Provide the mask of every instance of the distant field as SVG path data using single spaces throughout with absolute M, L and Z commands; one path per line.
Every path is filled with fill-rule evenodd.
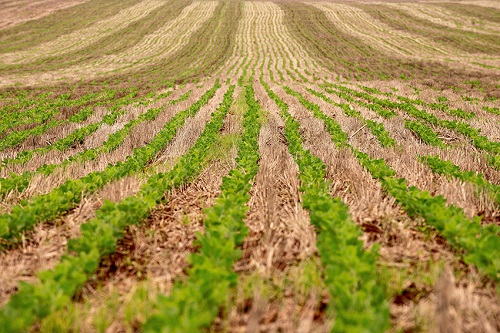
M 391 1 L 321 1 L 61 0 L 0 0 L 0 261 L 0 332 L 499 332 L 500 325 L 500 1 L 415 2 Z

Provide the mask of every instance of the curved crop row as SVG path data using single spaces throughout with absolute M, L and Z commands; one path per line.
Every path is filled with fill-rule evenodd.
M 27 188 L 32 178 L 37 174 L 41 174 L 48 176 L 58 169 L 63 169 L 72 164 L 95 160 L 99 156 L 103 154 L 109 153 L 115 150 L 122 144 L 133 128 L 142 122 L 147 121 L 153 121 L 166 108 L 162 107 L 163 108 L 151 108 L 137 118 L 130 121 L 121 129 L 114 133 L 110 134 L 105 142 L 99 147 L 87 149 L 77 154 L 66 159 L 62 162 L 58 164 L 43 165 L 34 171 L 29 171 L 18 174 L 12 174 L 8 177 L 4 178 L 0 178 L 0 197 L 4 196 L 12 190 L 16 190 L 20 192 Z
M 482 227 L 479 216 L 471 220 L 465 216 L 462 209 L 452 205 L 448 206 L 445 199 L 441 196 L 433 196 L 427 191 L 423 191 L 415 187 L 408 187 L 404 178 L 397 178 L 394 170 L 388 166 L 384 159 L 372 159 L 366 154 L 349 145 L 346 140 L 347 135 L 333 119 L 327 117 L 321 110 L 316 104 L 311 110 L 316 117 L 324 121 L 333 141 L 339 146 L 350 148 L 360 163 L 371 173 L 373 177 L 380 180 L 385 190 L 399 202 L 410 216 L 422 216 L 428 224 L 432 226 L 454 247 L 460 251 L 465 251 L 465 262 L 474 265 L 496 281 L 500 281 L 500 260 L 497 254 L 497 250 L 500 246 L 500 227 L 493 225 Z M 302 105 L 309 107 L 314 104 L 310 103 Z
M 351 117 L 355 117 L 363 121 L 380 143 L 384 147 L 393 147 L 396 145 L 396 141 L 391 137 L 388 131 L 384 128 L 383 124 L 369 119 L 365 119 L 360 112 L 355 110 L 350 104 L 342 103 L 337 103 L 332 100 L 320 92 L 314 90 L 309 88 L 306 88 L 307 91 L 325 101 L 342 109 L 346 115 Z M 288 93 L 293 95 L 300 99 L 303 97 L 299 94 L 295 94 L 292 90 L 287 87 L 284 88 Z
M 400 110 L 418 119 L 423 120 L 433 125 L 453 130 L 471 139 L 471 144 L 480 149 L 496 154 L 500 154 L 500 142 L 491 141 L 486 137 L 479 134 L 480 130 L 474 128 L 462 121 L 450 121 L 441 119 L 426 111 L 416 108 L 413 104 L 405 102 L 394 102 L 388 99 L 380 99 L 369 94 L 353 90 L 339 85 L 328 84 L 326 85 L 367 100 L 378 105 L 395 110 Z
M 330 89 L 325 85 L 320 85 L 327 93 L 334 94 L 340 97 L 349 102 L 354 103 L 367 108 L 375 112 L 382 117 L 389 119 L 393 117 L 397 116 L 397 113 L 392 110 L 388 110 L 387 108 L 384 108 L 377 104 L 369 103 L 359 100 L 354 99 L 349 95 L 343 92 Z
M 192 266 L 188 271 L 189 279 L 184 283 L 176 284 L 168 297 L 160 296 L 158 302 L 159 311 L 147 321 L 143 328 L 145 332 L 197 332 L 204 328 L 208 328 L 220 311 L 221 307 L 226 304 L 238 280 L 238 276 L 233 269 L 234 263 L 241 258 L 242 252 L 236 248 L 241 245 L 248 231 L 244 221 L 248 208 L 246 204 L 250 197 L 249 193 L 255 176 L 259 168 L 258 138 L 260 130 L 260 122 L 259 115 L 260 107 L 255 99 L 252 84 L 246 86 L 246 100 L 248 109 L 244 116 L 243 124 L 244 132 L 242 140 L 238 143 L 238 154 L 236 167 L 230 171 L 228 176 L 224 177 L 220 195 L 213 206 L 206 211 L 206 218 L 204 219 L 205 233 L 198 236 L 198 242 L 201 246 L 198 254 L 193 254 L 189 260 Z
M 439 137 L 437 133 L 432 130 L 429 126 L 424 123 L 417 121 L 411 121 L 405 119 L 404 124 L 405 127 L 414 133 L 420 138 L 427 144 L 434 146 L 443 148 L 446 147 L 445 145 Z
M 103 124 L 113 125 L 119 117 L 125 113 L 123 107 L 132 103 L 135 93 L 131 93 L 117 101 L 114 104 L 110 109 L 108 114 L 105 115 L 100 122 L 90 124 L 75 130 L 73 132 L 51 144 L 45 146 L 23 151 L 19 153 L 13 158 L 6 158 L 1 161 L 1 165 L 14 164 L 23 164 L 32 159 L 35 154 L 44 154 L 53 150 L 63 151 L 69 148 L 76 143 L 81 143 L 88 136 L 95 132 Z M 42 133 L 35 133 L 38 135 L 42 134 L 48 129 L 65 122 L 53 121 L 49 123 L 42 125 L 43 129 Z M 17 136 L 17 139 L 25 140 L 34 133 L 23 133 L 23 135 Z M 75 115 L 77 120 L 88 113 L 88 109 L 83 109 L 84 114 L 79 113 Z M 71 118 L 67 120 L 71 122 Z
M 62 185 L 54 189 L 48 194 L 35 197 L 28 203 L 24 202 L 12 208 L 11 214 L 0 215 L 0 238 L 11 240 L 19 236 L 21 232 L 30 229 L 35 225 L 55 218 L 60 214 L 70 209 L 80 202 L 83 193 L 92 193 L 109 182 L 140 171 L 175 135 L 178 129 L 183 125 L 187 118 L 195 115 L 203 105 L 209 101 L 220 87 L 218 79 L 213 87 L 206 92 L 201 98 L 187 109 L 176 114 L 153 139 L 150 143 L 134 150 L 134 154 L 127 157 L 126 162 L 119 162 L 114 165 L 109 165 L 104 171 L 91 173 L 79 179 L 67 181 Z
M 320 159 L 303 149 L 299 129 L 299 123 L 288 113 L 288 105 L 279 98 L 261 78 L 261 82 L 268 94 L 277 104 L 285 121 L 285 136 L 289 143 L 289 150 L 299 167 L 300 175 L 303 205 L 310 213 L 311 223 L 316 226 L 318 235 L 317 244 L 322 263 L 325 268 L 325 282 L 332 298 L 332 309 L 335 315 L 335 321 L 334 332 L 383 332 L 389 327 L 389 309 L 385 294 L 385 287 L 377 277 L 376 266 L 377 250 L 365 251 L 363 247 L 363 243 L 359 238 L 362 232 L 350 218 L 348 208 L 340 199 L 331 197 L 329 193 L 330 185 L 325 179 L 325 171 L 326 167 Z M 344 147 L 347 142 L 347 136 L 344 132 L 336 141 L 339 147 Z M 287 89 L 296 96 L 299 94 Z M 313 108 L 316 112 L 320 112 L 318 108 Z M 328 127 L 334 124 L 327 124 Z
M 417 215 L 423 217 L 428 224 L 433 226 L 454 248 L 465 251 L 464 259 L 466 263 L 475 265 L 479 269 L 488 275 L 496 282 L 500 282 L 500 260 L 496 252 L 500 247 L 500 227 L 493 225 L 482 226 L 480 217 L 475 217 L 471 220 L 466 217 L 462 209 L 452 205 L 448 206 L 445 199 L 441 196 L 433 196 L 427 191 L 423 191 L 415 187 L 408 187 L 404 178 L 396 178 L 396 173 L 381 159 L 372 159 L 367 154 L 354 150 L 355 154 L 362 165 L 371 173 L 373 177 L 380 180 L 383 186 L 397 201 L 401 203 L 406 212 L 411 216 Z
M 190 181 L 203 169 L 203 161 L 212 146 L 216 141 L 218 133 L 223 124 L 223 120 L 232 102 L 233 86 L 225 95 L 220 107 L 213 113 L 209 122 L 193 147 L 179 161 L 170 172 L 155 174 L 149 178 L 136 195 L 128 197 L 118 203 L 107 201 L 96 213 L 96 217 L 81 226 L 81 234 L 80 238 L 69 240 L 68 249 L 76 255 L 66 255 L 54 269 L 39 273 L 40 284 L 22 284 L 17 294 L 13 295 L 9 303 L 0 310 L 0 326 L 11 332 L 20 332 L 25 331 L 37 321 L 58 310 L 62 309 L 70 304 L 74 295 L 96 270 L 102 257 L 115 252 L 117 241 L 123 237 L 128 226 L 140 223 L 161 200 L 166 192 Z M 210 91 L 215 91 L 216 86 Z
M 495 115 L 499 115 L 500 117 L 500 109 L 497 107 L 493 107 L 483 106 L 482 110 L 483 109 L 485 111 Z
M 395 96 L 398 100 L 415 105 L 418 105 L 426 108 L 430 108 L 444 112 L 450 115 L 455 116 L 467 120 L 474 118 L 477 115 L 473 112 L 469 112 L 465 111 L 460 108 L 451 109 L 446 102 L 448 101 L 446 97 L 442 96 L 437 98 L 437 102 L 427 103 L 419 99 L 411 98 L 388 92 L 389 93 L 385 93 L 375 88 L 358 85 L 361 89 L 367 92 L 385 96 Z
M 473 171 L 463 171 L 456 165 L 449 161 L 443 160 L 436 156 L 421 156 L 419 159 L 424 163 L 430 167 L 433 171 L 439 174 L 459 179 L 465 182 L 468 182 L 477 185 L 481 189 L 485 189 L 489 191 L 497 204 L 500 204 L 500 186 L 489 182 L 485 179 L 481 173 L 477 173 Z
M 48 129 L 64 123 L 65 121 L 59 120 L 60 121 L 53 120 L 48 122 L 51 118 L 60 113 L 62 107 L 77 107 L 95 103 L 98 105 L 111 100 L 116 96 L 116 92 L 111 90 L 107 90 L 103 93 L 93 93 L 87 94 L 78 99 L 74 100 L 70 100 L 70 94 L 63 94 L 52 100 L 42 100 L 35 106 L 24 111 L 11 112 L 1 116 L 0 125 L 0 133 L 17 127 L 23 125 L 40 123 L 40 125 L 28 130 L 16 131 L 11 133 L 2 139 L 0 143 L 0 150 L 19 144 L 31 135 L 39 135 L 45 133 Z M 67 121 L 75 121 L 68 119 Z

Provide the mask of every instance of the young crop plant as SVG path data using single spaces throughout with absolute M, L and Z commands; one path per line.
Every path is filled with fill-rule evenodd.
M 78 107 L 93 102 L 97 103 L 96 106 L 110 100 L 116 94 L 112 91 L 107 91 L 103 94 L 89 94 L 84 96 L 77 100 L 69 100 L 69 95 L 60 95 L 57 100 L 51 104 L 43 104 L 22 113 L 14 113 L 17 117 L 12 120 L 13 116 L 9 117 L 5 117 L 2 120 L 5 129 L 10 128 L 12 129 L 23 124 L 34 124 L 39 123 L 41 124 L 30 129 L 14 131 L 5 136 L 0 142 L 0 151 L 10 147 L 13 147 L 23 142 L 31 136 L 37 136 L 41 135 L 51 128 L 71 122 L 79 122 L 83 121 L 93 113 L 92 109 L 88 107 L 83 107 L 79 112 L 65 120 L 56 120 L 51 118 L 60 113 L 60 108 L 70 106 Z
M 234 86 L 231 86 L 226 93 L 223 101 L 217 110 L 212 113 L 210 121 L 194 145 L 169 172 L 156 174 L 150 177 L 135 196 L 130 196 L 119 202 L 105 201 L 104 205 L 94 213 L 96 217 L 81 226 L 81 236 L 68 242 L 69 253 L 65 255 L 53 270 L 42 271 L 38 275 L 40 282 L 32 284 L 24 283 L 19 286 L 19 290 L 0 311 L 0 326 L 9 332 L 25 332 L 39 320 L 70 305 L 75 294 L 95 272 L 102 257 L 115 252 L 118 240 L 124 237 L 125 231 L 128 226 L 141 223 L 148 215 L 151 210 L 162 200 L 166 192 L 191 181 L 201 172 L 205 165 L 204 160 L 208 155 L 211 147 L 216 143 L 219 132 L 223 124 L 223 120 L 231 105 Z
M 500 115 L 500 109 L 497 107 L 493 107 L 483 106 L 483 108 L 482 109 L 487 112 L 492 113 L 490 114 Z
M 192 90 L 190 90 L 188 91 L 182 95 L 177 99 L 176 100 L 172 100 L 169 102 L 170 104 L 175 105 L 183 101 L 186 101 L 188 99 L 192 92 Z
M 396 172 L 388 166 L 384 160 L 370 158 L 367 154 L 354 150 L 355 154 L 362 165 L 371 173 L 373 177 L 380 180 L 385 190 L 399 202 L 410 216 L 422 216 L 428 224 L 432 226 L 456 249 L 462 254 L 466 263 L 474 265 L 496 282 L 500 282 L 500 261 L 496 252 L 500 247 L 500 239 L 498 235 L 500 231 L 500 227 L 496 225 L 481 226 L 480 217 L 475 217 L 471 220 L 466 217 L 462 209 L 452 205 L 448 206 L 445 199 L 441 196 L 433 196 L 427 191 L 423 191 L 415 187 L 408 187 L 404 178 L 396 178 Z
M 363 250 L 363 243 L 359 238 L 362 232 L 350 218 L 348 207 L 338 198 L 332 198 L 329 193 L 330 185 L 325 179 L 325 173 L 326 167 L 321 160 L 302 147 L 302 141 L 299 131 L 299 123 L 288 113 L 288 105 L 279 98 L 261 77 L 261 82 L 271 99 L 275 101 L 285 122 L 285 134 L 290 152 L 299 167 L 302 196 L 302 205 L 310 214 L 311 223 L 315 226 L 318 234 L 317 244 L 322 264 L 325 268 L 325 283 L 332 298 L 329 309 L 335 317 L 335 323 L 331 332 L 385 332 L 389 325 L 389 308 L 386 296 L 386 286 L 378 277 L 376 264 L 378 247 L 374 247 L 370 250 Z M 338 124 L 330 122 L 326 124 L 335 137 L 335 142 L 339 148 L 347 147 L 347 135 L 341 131 Z M 300 102 L 317 116 L 322 114 L 318 106 L 305 100 L 302 96 L 288 88 L 286 89 L 299 98 Z
M 39 147 L 34 149 L 22 151 L 13 158 L 6 158 L 1 161 L 3 165 L 10 164 L 23 164 L 32 159 L 35 154 L 44 154 L 52 150 L 63 151 L 78 143 L 82 143 L 84 139 L 96 131 L 103 124 L 113 125 L 121 114 L 122 116 L 126 111 L 121 107 L 131 104 L 136 93 L 132 93 L 115 102 L 115 105 L 111 108 L 109 113 L 104 116 L 100 122 L 90 124 L 75 130 L 65 137 L 58 140 L 52 144 L 43 147 Z M 1 142 L 9 147 L 19 143 L 27 139 L 29 135 L 33 135 L 37 129 L 43 128 L 42 132 L 36 132 L 37 136 L 43 133 L 51 126 L 55 124 L 53 123 L 63 124 L 63 122 L 54 120 L 47 124 L 39 126 L 32 130 L 28 130 L 29 134 L 23 131 L 14 133 Z M 76 114 L 76 120 L 86 117 L 92 113 L 87 107 L 80 112 Z M 71 118 L 67 120 L 71 122 Z
M 414 133 L 423 141 L 427 144 L 438 147 L 442 147 L 442 148 L 446 147 L 445 145 L 439 137 L 437 133 L 433 131 L 430 127 L 423 123 L 422 122 L 405 120 L 404 125 L 405 127 Z
M 4 178 L 0 178 L 0 198 L 3 197 L 15 189 L 20 192 L 27 188 L 34 175 L 41 174 L 48 176 L 58 169 L 62 169 L 74 163 L 83 163 L 87 161 L 95 160 L 99 156 L 103 154 L 112 152 L 119 147 L 130 133 L 132 129 L 142 122 L 147 121 L 154 121 L 158 115 L 164 110 L 164 106 L 159 108 L 151 108 L 136 119 L 129 121 L 124 127 L 118 131 L 109 135 L 106 141 L 100 147 L 86 149 L 79 153 L 66 159 L 62 162 L 58 164 L 46 164 L 31 172 L 26 172 L 19 174 L 12 173 L 9 177 Z
M 373 111 L 382 117 L 388 119 L 397 116 L 396 112 L 392 110 L 389 110 L 385 107 L 372 103 L 367 103 L 361 100 L 357 100 L 352 97 L 343 90 L 344 87 L 336 85 L 326 83 L 319 86 L 324 90 L 324 91 L 328 93 L 337 95 L 345 100 L 367 108 Z M 353 94 L 357 97 L 369 95 L 365 93 L 359 92 L 353 90 Z M 333 90 L 334 87 L 341 90 Z
M 463 110 L 459 108 L 453 109 L 449 107 L 447 98 L 443 96 L 439 96 L 436 103 L 427 103 L 419 99 L 415 99 L 403 96 L 393 93 L 384 93 L 377 89 L 363 86 L 358 86 L 362 89 L 367 92 L 372 94 L 376 94 L 386 96 L 395 96 L 399 100 L 403 102 L 428 108 L 441 111 L 460 118 L 468 120 L 473 118 L 476 116 L 474 112 L 468 112 Z M 360 93 L 356 95 L 361 96 Z
M 389 133 L 385 128 L 382 123 L 378 123 L 378 122 L 367 119 L 366 118 L 365 123 L 372 133 L 378 140 L 380 142 L 381 146 L 385 148 L 389 147 L 393 147 L 396 145 L 396 141 L 391 137 Z
M 173 139 L 178 130 L 185 122 L 188 117 L 193 117 L 215 94 L 220 87 L 218 79 L 213 87 L 206 92 L 201 98 L 187 109 L 176 114 L 153 139 L 150 143 L 134 150 L 134 154 L 127 157 L 126 162 L 119 162 L 114 165 L 108 165 L 104 171 L 91 173 L 81 178 L 67 181 L 47 194 L 36 196 L 28 202 L 23 202 L 13 207 L 10 214 L 0 215 L 0 239 L 7 241 L 16 241 L 23 231 L 31 229 L 37 224 L 51 220 L 74 207 L 80 202 L 83 194 L 93 193 L 107 183 L 135 173 L 141 171 L 148 162 L 153 159 L 164 146 Z
M 248 108 L 244 115 L 243 125 L 244 131 L 242 140 L 238 143 L 238 156 L 236 160 L 237 164 L 223 180 L 221 188 L 221 193 L 212 207 L 206 210 L 206 218 L 204 219 L 205 233 L 198 235 L 199 253 L 191 255 L 189 261 L 191 266 L 188 270 L 188 279 L 183 283 L 176 284 L 168 297 L 160 295 L 158 299 L 158 308 L 156 312 L 143 326 L 144 332 L 197 332 L 208 328 L 227 302 L 238 281 L 238 275 L 233 271 L 233 266 L 241 257 L 242 251 L 238 249 L 248 233 L 248 228 L 244 222 L 248 208 L 247 203 L 250 197 L 250 190 L 255 176 L 259 168 L 259 154 L 258 139 L 261 125 L 261 121 L 259 117 L 260 107 L 255 98 L 251 82 L 246 88 L 246 101 Z

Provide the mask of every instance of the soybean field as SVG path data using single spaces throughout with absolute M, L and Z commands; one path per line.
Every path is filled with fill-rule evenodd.
M 457 332 L 500 332 L 500 1 L 278 0 L 0 0 L 0 332 Z

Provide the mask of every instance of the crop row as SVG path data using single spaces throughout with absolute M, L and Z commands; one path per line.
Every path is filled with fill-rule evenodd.
M 225 95 L 223 101 L 218 109 L 212 113 L 211 119 L 193 147 L 179 161 L 170 172 L 155 174 L 149 177 L 147 181 L 135 196 L 130 196 L 118 202 L 105 201 L 104 206 L 95 212 L 96 217 L 81 226 L 81 237 L 68 241 L 68 250 L 75 255 L 68 253 L 54 269 L 39 273 L 40 284 L 21 284 L 18 291 L 0 311 L 0 326 L 11 332 L 20 332 L 25 331 L 38 320 L 42 319 L 52 313 L 65 308 L 71 303 L 74 295 L 97 269 L 102 257 L 115 252 L 118 240 L 123 238 L 126 228 L 131 225 L 140 223 L 162 199 L 167 191 L 190 181 L 202 170 L 204 159 L 215 142 L 219 131 L 223 124 L 223 120 L 231 104 L 234 87 L 231 87 Z M 161 149 L 173 136 L 171 131 L 163 131 L 158 135 L 163 136 L 164 140 L 156 142 Z M 150 159 L 146 154 L 140 154 L 145 163 Z M 150 151 L 156 150 L 156 146 L 151 146 L 146 149 Z M 218 82 L 210 91 L 214 92 L 218 87 Z
M 483 110 L 496 115 L 500 115 L 500 109 L 497 107 L 493 107 L 483 106 Z
M 79 153 L 66 159 L 62 162 L 57 164 L 52 164 L 40 166 L 36 171 L 29 171 L 19 174 L 12 174 L 8 177 L 4 178 L 0 178 L 0 197 L 2 197 L 13 190 L 16 190 L 20 192 L 27 188 L 32 178 L 37 174 L 42 174 L 47 176 L 59 169 L 63 169 L 70 165 L 70 164 L 81 163 L 94 160 L 99 156 L 114 151 L 121 145 L 132 130 L 135 127 L 142 122 L 147 121 L 154 121 L 159 114 L 166 108 L 161 107 L 159 108 L 151 108 L 137 118 L 130 121 L 121 129 L 114 133 L 110 134 L 105 142 L 100 147 L 86 149 Z
M 416 118 L 424 121 L 430 124 L 453 130 L 471 139 L 471 144 L 478 148 L 497 155 L 500 154 L 500 143 L 495 141 L 491 141 L 486 137 L 479 134 L 480 130 L 474 128 L 462 121 L 450 121 L 441 119 L 426 111 L 416 108 L 413 104 L 405 102 L 394 102 L 388 99 L 381 99 L 373 96 L 367 93 L 361 92 L 338 85 L 326 84 L 327 86 L 366 100 L 377 105 L 394 110 L 400 110 Z
M 381 105 L 371 103 L 363 102 L 365 101 L 355 99 L 348 94 L 342 91 L 329 89 L 327 85 L 320 86 L 328 93 L 337 95 L 347 101 L 367 108 L 373 111 L 382 117 L 388 119 L 397 116 L 396 112 L 380 106 Z
M 37 173 L 50 174 L 58 168 L 65 167 L 74 162 L 83 162 L 95 159 L 99 154 L 111 152 L 121 144 L 132 128 L 142 121 L 153 120 L 162 109 L 155 108 L 149 110 L 145 113 L 140 115 L 137 120 L 133 120 L 126 124 L 123 129 L 109 135 L 107 141 L 105 141 L 101 147 L 88 149 L 66 159 L 62 163 L 56 164 L 44 165 L 40 167 L 34 172 L 25 172 L 22 174 L 12 174 L 8 177 L 4 178 L 0 178 L 0 196 L 4 195 L 8 192 L 16 188 L 20 191 L 26 188 L 32 176 Z M 154 94 L 148 94 L 138 100 L 132 100 L 133 94 L 129 94 L 114 103 L 109 113 L 99 122 L 77 129 L 65 137 L 48 146 L 23 151 L 13 158 L 1 160 L 3 165 L 12 164 L 22 164 L 28 162 L 36 154 L 44 154 L 52 150 L 64 151 L 77 143 L 82 143 L 85 138 L 94 132 L 101 126 L 105 124 L 112 125 L 117 121 L 118 117 L 125 112 L 122 108 L 132 103 L 139 105 L 146 105 L 158 100 L 169 96 L 173 91 L 169 91 L 152 98 Z M 80 117 L 79 113 L 72 117 Z
M 347 141 L 347 134 L 341 130 L 340 125 L 322 113 L 319 106 L 309 103 L 303 103 L 316 117 L 324 121 L 333 141 L 340 147 L 349 147 L 358 160 L 376 179 L 380 180 L 385 190 L 399 202 L 410 216 L 422 216 L 428 224 L 432 226 L 456 249 L 464 252 L 464 259 L 467 263 L 472 264 L 498 282 L 500 278 L 500 261 L 496 253 L 496 249 L 500 248 L 499 227 L 495 225 L 489 225 L 482 227 L 480 217 L 476 217 L 471 220 L 466 217 L 462 209 L 453 205 L 447 206 L 446 200 L 441 196 L 433 196 L 427 191 L 423 191 L 415 187 L 408 187 L 404 178 L 397 178 L 394 170 L 388 166 L 384 159 L 372 159 L 366 154 L 349 145 Z
M 55 100 L 51 100 L 41 103 L 37 106 L 23 112 L 12 112 L 3 116 L 0 125 L 0 133 L 10 129 L 14 129 L 15 127 L 27 124 L 41 124 L 31 129 L 15 131 L 3 138 L 0 145 L 0 150 L 17 145 L 22 142 L 31 135 L 40 135 L 44 133 L 50 128 L 69 122 L 79 122 L 90 111 L 86 108 L 80 111 L 81 115 L 65 120 L 49 120 L 60 113 L 63 108 L 68 107 L 79 107 L 90 104 L 100 105 L 104 105 L 115 97 L 116 92 L 111 90 L 107 90 L 102 93 L 92 93 L 85 95 L 80 98 L 72 101 L 69 94 L 65 94 L 58 96 Z
M 386 96 L 394 96 L 399 100 L 403 102 L 424 107 L 425 108 L 429 108 L 447 113 L 450 115 L 458 117 L 467 120 L 474 118 L 477 115 L 473 112 L 467 112 L 460 108 L 450 108 L 448 104 L 448 100 L 446 97 L 442 96 L 437 97 L 437 102 L 427 103 L 419 99 L 411 98 L 388 92 L 389 93 L 384 93 L 378 89 L 364 86 L 358 86 L 365 91 L 372 94 L 376 94 Z
M 91 173 L 79 179 L 69 180 L 62 185 L 47 194 L 34 197 L 30 202 L 23 202 L 13 207 L 10 214 L 0 215 L 0 238 L 11 240 L 19 236 L 21 232 L 31 229 L 35 225 L 55 218 L 60 214 L 66 212 L 80 202 L 82 195 L 94 192 L 109 182 L 140 171 L 175 135 L 178 129 L 183 125 L 187 118 L 195 115 L 203 105 L 209 101 L 220 87 L 219 80 L 201 98 L 187 109 L 176 114 L 153 139 L 150 143 L 134 150 L 134 153 L 123 162 L 119 162 L 114 165 L 108 165 L 104 171 Z
M 146 323 L 143 328 L 145 332 L 196 332 L 208 328 L 223 307 L 228 301 L 238 281 L 238 276 L 233 269 L 235 262 L 241 258 L 242 252 L 238 249 L 249 231 L 244 222 L 248 208 L 246 204 L 250 197 L 249 191 L 259 167 L 258 138 L 260 130 L 260 123 L 259 115 L 260 107 L 254 96 L 253 88 L 251 82 L 246 88 L 246 102 L 249 108 L 244 115 L 243 124 L 244 131 L 242 139 L 238 142 L 238 155 L 235 168 L 231 170 L 228 176 L 223 178 L 220 195 L 213 206 L 206 211 L 206 217 L 204 221 L 205 233 L 198 235 L 197 242 L 200 246 L 199 253 L 191 255 L 189 261 L 191 266 L 188 270 L 188 279 L 183 283 L 176 284 L 168 297 L 161 295 L 158 299 L 158 308 L 156 312 Z
M 123 106 L 131 104 L 134 100 L 135 93 L 131 93 L 117 101 L 114 104 L 100 122 L 92 123 L 77 129 L 65 137 L 60 139 L 53 143 L 42 147 L 38 147 L 30 150 L 25 150 L 19 153 L 14 158 L 6 158 L 1 161 L 2 165 L 13 164 L 23 164 L 32 159 L 35 154 L 45 154 L 50 151 L 54 150 L 63 151 L 78 143 L 83 143 L 84 139 L 96 131 L 102 124 L 112 125 L 117 121 L 118 117 L 125 113 Z M 20 136 L 16 136 L 22 132 L 16 132 L 18 133 L 13 133 L 17 139 L 25 140 L 28 136 L 34 133 L 30 133 L 27 137 L 24 132 Z M 50 127 L 55 124 L 62 123 L 59 121 L 53 121 L 47 124 Z M 48 128 L 45 124 L 41 125 L 44 129 L 45 132 Z M 78 117 L 82 115 L 77 114 Z
M 396 145 L 396 141 L 391 137 L 388 131 L 384 128 L 383 124 L 369 119 L 365 119 L 360 112 L 355 110 L 350 104 L 344 103 L 337 103 L 332 100 L 320 92 L 309 88 L 306 88 L 307 91 L 325 101 L 342 109 L 347 116 L 354 117 L 359 119 L 365 123 L 372 133 L 378 140 L 383 147 L 393 147 Z M 299 95 L 301 94 L 296 94 L 288 88 L 285 88 L 288 93 L 293 95 L 300 99 L 303 97 Z M 308 103 L 307 99 L 302 101 L 305 103 Z
M 359 238 L 362 233 L 350 217 L 348 207 L 338 198 L 332 198 L 329 193 L 330 185 L 325 179 L 325 173 L 326 167 L 321 160 L 302 147 L 302 141 L 299 131 L 299 123 L 288 113 L 288 105 L 279 98 L 261 78 L 261 82 L 268 94 L 276 103 L 281 111 L 281 115 L 285 122 L 285 136 L 289 144 L 289 150 L 299 167 L 300 175 L 303 207 L 309 211 L 311 222 L 316 228 L 318 234 L 317 245 L 322 263 L 325 268 L 325 282 L 332 298 L 330 308 L 335 316 L 334 332 L 359 332 L 363 331 L 382 332 L 386 330 L 389 324 L 389 310 L 384 285 L 377 278 L 377 269 L 376 265 L 377 249 L 363 250 L 363 243 Z M 342 136 L 335 141 L 345 143 L 338 146 L 344 146 L 347 141 L 346 133 L 338 133 Z M 319 112 L 319 107 L 307 104 L 315 114 Z M 301 95 L 286 87 L 287 92 L 295 96 Z M 338 127 L 338 124 L 326 123 L 327 127 L 332 126 Z M 306 99 L 300 99 L 303 104 Z
M 449 161 L 443 160 L 436 156 L 421 156 L 419 159 L 424 163 L 430 167 L 433 171 L 439 174 L 458 179 L 462 180 L 464 182 L 468 182 L 476 185 L 482 190 L 486 190 L 490 192 L 492 197 L 496 202 L 498 204 L 500 204 L 500 186 L 492 183 L 486 180 L 481 173 L 477 173 L 473 171 L 463 171 L 456 165 Z
M 444 148 L 446 146 L 439 137 L 437 133 L 425 123 L 418 121 L 411 121 L 405 119 L 404 124 L 405 127 L 414 133 L 420 138 L 427 144 L 432 146 Z

